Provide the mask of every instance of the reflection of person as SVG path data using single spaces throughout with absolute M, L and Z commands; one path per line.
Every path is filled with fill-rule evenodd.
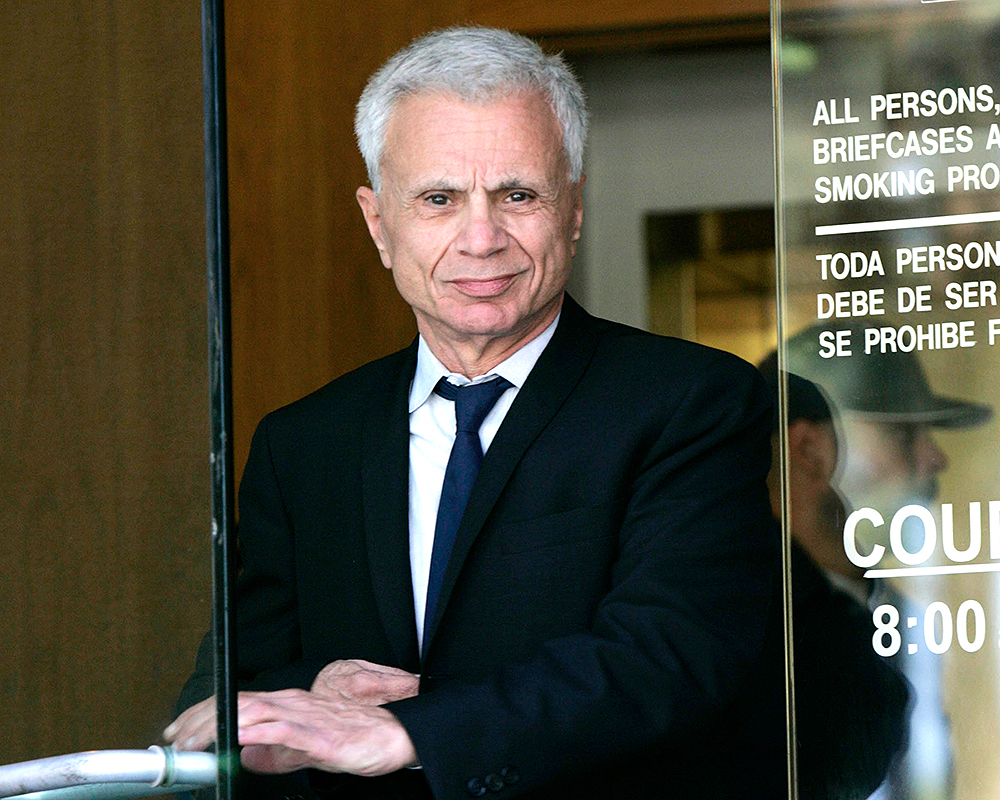
M 929 505 L 938 497 L 938 475 L 949 463 L 933 438 L 932 428 L 963 428 L 981 424 L 991 417 L 991 409 L 983 404 L 942 396 L 932 391 L 917 356 L 911 352 L 857 352 L 855 356 L 822 358 L 818 332 L 832 328 L 847 331 L 859 351 L 867 324 L 865 320 L 834 325 L 813 325 L 788 340 L 788 368 L 816 382 L 831 396 L 840 411 L 844 445 L 839 484 L 852 508 L 873 508 L 889 521 L 897 510 L 909 504 Z M 926 648 L 912 656 L 902 651 L 892 660 L 915 688 L 916 701 L 910 720 L 910 748 L 879 793 L 885 798 L 950 797 L 953 780 L 949 741 L 949 725 L 942 706 L 940 665 Z M 823 563 L 833 581 L 866 602 L 873 611 L 883 604 L 893 605 L 902 618 L 923 618 L 922 610 L 890 581 L 878 580 L 865 581 L 842 552 L 840 561 Z M 858 548 L 867 554 L 873 542 L 862 542 Z
M 832 397 L 842 415 L 845 456 L 839 484 L 852 507 L 873 507 L 887 516 L 908 503 L 927 503 L 938 497 L 937 475 L 947 467 L 948 461 L 933 437 L 932 428 L 962 428 L 984 423 L 992 411 L 982 404 L 941 396 L 932 391 L 917 356 L 913 352 L 859 353 L 851 357 L 822 358 L 818 342 L 819 331 L 832 327 L 817 325 L 802 331 L 788 341 L 788 369 L 818 383 Z M 865 321 L 833 325 L 838 330 L 850 330 L 857 349 L 861 348 Z
M 838 459 L 838 444 L 832 409 L 820 390 L 808 380 L 786 372 L 787 514 L 790 535 L 797 772 L 798 796 L 812 800 L 866 798 L 881 785 L 895 756 L 905 745 L 909 690 L 902 676 L 873 652 L 871 642 L 874 631 L 870 612 L 854 596 L 836 589 L 825 576 L 832 570 L 843 569 L 842 533 L 846 510 L 834 484 Z M 781 519 L 782 492 L 778 457 L 779 451 L 778 416 L 775 412 L 773 438 L 774 458 L 769 483 L 774 519 Z M 774 353 L 759 366 L 777 399 L 779 374 Z
M 459 798 L 486 794 L 533 797 L 754 796 L 754 773 L 734 770 L 731 706 L 760 648 L 777 561 L 767 499 L 769 401 L 759 375 L 732 356 L 592 318 L 563 293 L 582 219 L 581 162 L 586 117 L 578 84 L 562 63 L 520 36 L 484 29 L 454 29 L 427 36 L 396 56 L 369 81 L 356 120 L 373 187 L 358 189 L 358 199 L 381 258 L 414 311 L 420 336 L 412 347 L 364 367 L 264 419 L 255 435 L 240 492 L 239 670 L 243 688 L 239 709 L 242 762 L 253 771 L 286 772 L 312 766 L 314 786 L 346 796 Z M 455 434 L 454 403 L 434 390 L 444 376 L 461 386 L 509 383 L 478 431 L 473 422 Z M 449 557 L 438 552 L 457 495 L 450 463 L 485 448 L 457 529 Z M 214 735 L 210 701 L 189 707 L 167 731 L 167 738 L 184 748 L 208 747 Z M 211 693 L 209 642 L 181 702 L 187 706 Z
M 786 374 L 787 429 L 788 465 L 787 475 L 789 527 L 796 543 L 803 548 L 818 565 L 829 570 L 843 569 L 842 525 L 846 516 L 844 502 L 834 485 L 839 449 L 836 430 L 830 405 L 816 385 L 796 374 Z M 774 424 L 772 469 L 768 479 L 773 515 L 780 520 L 781 504 L 777 417 Z M 776 355 L 772 353 L 759 365 L 776 399 L 778 378 Z

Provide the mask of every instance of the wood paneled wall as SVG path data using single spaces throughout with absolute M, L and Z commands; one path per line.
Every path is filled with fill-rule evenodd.
M 0 763 L 88 749 L 145 747 L 158 741 L 209 617 L 209 451 L 200 22 L 198 4 L 176 0 L 5 0 L 0 6 L 0 145 L 0 375 L 0 529 L 4 541 L 0 561 L 0 704 L 4 718 L 0 741 Z
M 714 41 L 729 31 L 767 35 L 768 2 L 761 0 L 638 0 L 632 4 L 609 0 L 508 0 L 433 2 L 418 0 L 377 0 L 337 5 L 321 2 L 245 2 L 230 4 L 227 21 L 232 255 L 235 456 L 238 472 L 242 469 L 253 428 L 265 412 L 292 400 L 356 366 L 408 343 L 415 330 L 409 310 L 397 296 L 389 274 L 381 267 L 353 197 L 357 185 L 367 182 L 352 132 L 353 108 L 367 78 L 386 58 L 417 35 L 438 27 L 461 23 L 498 25 L 549 38 L 560 47 L 616 47 L 628 42 L 645 43 Z

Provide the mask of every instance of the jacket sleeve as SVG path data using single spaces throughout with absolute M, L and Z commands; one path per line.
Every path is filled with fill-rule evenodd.
M 296 598 L 295 551 L 291 525 L 285 514 L 269 445 L 269 420 L 266 416 L 255 431 L 240 488 L 239 568 L 236 593 L 238 624 L 237 629 L 238 685 L 240 689 L 266 691 L 289 688 L 309 689 L 323 664 L 302 659 Z M 204 638 L 199 649 L 194 672 L 183 688 L 177 707 L 180 711 L 214 694 L 214 640 L 211 630 Z

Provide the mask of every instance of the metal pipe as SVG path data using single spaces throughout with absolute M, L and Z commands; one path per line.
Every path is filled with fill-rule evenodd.
M 217 778 L 217 759 L 214 754 L 202 752 L 177 752 L 169 748 L 153 746 L 146 750 L 112 750 L 83 752 L 0 766 L 0 798 L 8 798 L 34 792 L 101 783 L 142 783 L 149 787 L 175 787 L 180 784 L 204 787 L 214 785 Z
M 205 788 L 199 785 L 179 784 L 172 787 L 152 787 L 144 783 L 97 783 L 85 785 L 38 791 L 12 797 L 4 800 L 137 800 L 162 795 L 179 795 Z

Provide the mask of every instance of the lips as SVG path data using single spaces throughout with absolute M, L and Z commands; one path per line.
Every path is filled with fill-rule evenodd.
M 505 275 L 490 278 L 460 279 L 454 279 L 448 282 L 463 294 L 474 297 L 491 297 L 499 295 L 506 291 L 516 278 L 518 274 Z

